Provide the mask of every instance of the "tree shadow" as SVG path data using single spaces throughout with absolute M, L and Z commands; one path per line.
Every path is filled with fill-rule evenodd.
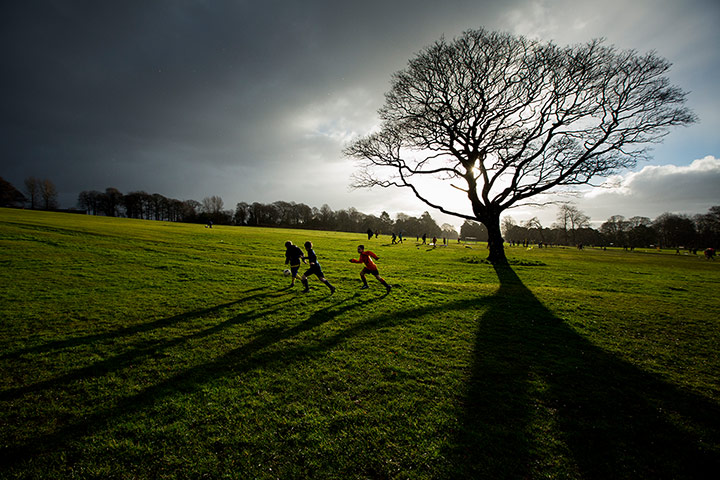
M 237 347 L 204 362 L 178 370 L 172 375 L 133 394 L 110 399 L 107 404 L 88 406 L 84 414 L 68 419 L 54 431 L 18 441 L 6 441 L 0 452 L 0 462 L 12 471 L 47 454 L 61 452 L 64 458 L 78 457 L 82 442 L 99 431 L 110 429 L 120 421 L 144 414 L 173 396 L 201 391 L 204 386 L 222 378 L 240 376 L 254 370 L 280 369 L 314 358 L 352 338 L 382 328 L 404 325 L 438 312 L 484 308 L 479 323 L 471 376 L 460 414 L 461 428 L 452 435 L 443 463 L 435 465 L 432 478 L 702 478 L 704 472 L 719 470 L 717 446 L 720 442 L 720 408 L 701 396 L 687 392 L 618 358 L 587 341 L 541 304 L 510 268 L 496 268 L 501 288 L 489 298 L 463 300 L 370 315 L 310 341 L 290 341 L 359 307 L 373 312 L 373 304 L 386 296 L 369 297 L 357 293 L 312 312 L 301 323 L 263 327 Z M 218 333 L 233 325 L 261 318 L 283 307 L 279 304 L 239 314 L 180 340 Z M 97 371 L 76 371 L 69 381 L 102 374 L 115 367 L 99 362 Z M 129 352 L 126 362 L 151 356 L 153 350 Z M 61 384 L 35 386 L 35 388 L 62 388 Z
M 287 365 L 326 350 L 363 330 L 372 328 L 385 317 L 378 318 L 371 322 L 366 322 L 322 340 L 317 344 L 293 346 L 286 348 L 274 349 L 269 347 L 313 329 L 355 308 L 365 308 L 384 297 L 364 298 L 356 292 L 353 296 L 315 311 L 304 321 L 292 327 L 272 326 L 260 331 L 246 343 L 211 361 L 188 368 L 135 394 L 119 398 L 111 405 L 106 405 L 82 416 L 82 418 L 70 419 L 61 427 L 51 433 L 38 435 L 23 442 L 6 442 L 0 449 L 0 463 L 10 467 L 14 467 L 50 452 L 66 449 L 80 439 L 106 428 L 115 421 L 144 411 L 164 400 L 181 392 L 185 394 L 199 390 L 206 384 L 229 375 L 237 376 L 256 368 L 267 368 Z M 53 387 L 62 389 L 62 384 L 76 380 L 84 380 L 90 376 L 100 376 L 117 368 L 102 360 L 96 365 L 76 371 L 46 384 L 33 385 L 5 393 L 1 400 L 11 400 L 31 391 Z M 188 337 L 183 337 L 180 341 L 219 332 L 227 327 L 263 317 L 280 309 L 280 305 L 276 304 L 271 308 L 242 314 Z M 127 358 L 121 354 L 123 366 L 155 353 L 165 345 L 174 346 L 179 340 L 173 339 L 142 352 L 129 352 Z
M 483 302 L 488 308 L 480 320 L 470 381 L 463 409 L 462 425 L 447 453 L 451 467 L 446 478 L 674 478 L 707 478 L 708 472 L 720 472 L 720 409 L 717 404 L 699 395 L 686 391 L 607 352 L 582 337 L 544 306 L 522 282 L 511 268 L 497 266 L 496 271 L 501 284 L 498 293 Z
M 282 305 L 293 300 L 289 298 L 275 303 L 271 309 L 240 314 L 206 329 L 166 340 L 158 341 L 144 342 L 138 347 L 132 348 L 123 353 L 105 358 L 90 365 L 72 370 L 53 378 L 15 388 L 11 388 L 0 392 L 0 401 L 10 401 L 21 397 L 26 394 L 56 388 L 63 388 L 78 380 L 85 381 L 104 376 L 126 368 L 141 361 L 155 357 L 172 348 L 180 346 L 188 342 L 208 337 L 228 328 L 262 318 L 267 315 L 274 313 L 282 309 Z M 185 320 L 204 317 L 241 302 L 272 296 L 268 294 L 257 294 L 243 299 L 194 312 L 152 322 L 122 330 L 117 336 L 128 336 L 130 330 L 137 333 L 178 323 L 180 319 Z M 89 336 L 78 339 L 84 342 L 97 336 Z
M 267 296 L 267 293 L 255 293 L 254 295 L 204 309 L 185 313 L 144 323 L 134 325 L 111 331 L 54 341 L 39 345 L 23 348 L 1 355 L 0 359 L 8 359 L 17 358 L 27 354 L 35 354 L 76 347 L 132 335 L 171 326 L 197 318 L 204 317 L 240 303 Z M 259 287 L 242 292 L 244 294 L 261 291 L 263 289 Z

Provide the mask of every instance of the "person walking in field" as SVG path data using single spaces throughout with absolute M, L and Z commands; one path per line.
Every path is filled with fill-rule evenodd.
M 370 274 L 374 276 L 383 285 L 384 285 L 388 293 L 391 291 L 391 287 L 383 278 L 379 276 L 379 271 L 377 266 L 372 260 L 378 260 L 378 256 L 372 252 L 364 250 L 364 245 L 360 245 L 356 248 L 359 254 L 359 259 L 350 259 L 350 263 L 357 263 L 364 264 L 364 267 L 361 272 L 360 276 L 363 282 L 361 289 L 365 289 L 369 288 L 365 275 Z
M 336 288 L 330 284 L 328 280 L 326 279 L 318 262 L 317 257 L 313 249 L 312 242 L 308 241 L 304 243 L 307 254 L 306 258 L 309 264 L 309 269 L 305 272 L 301 278 L 301 281 L 305 288 L 304 287 L 303 294 L 309 291 L 308 277 L 311 275 L 316 275 L 320 281 L 326 285 L 330 289 L 331 295 L 335 292 Z
M 290 240 L 285 243 L 286 251 L 285 258 L 286 256 L 285 264 L 290 266 L 291 276 L 291 282 L 290 287 L 294 287 L 295 280 L 298 276 L 298 271 L 302 262 L 305 262 L 305 258 L 303 253 L 301 249 L 293 244 Z

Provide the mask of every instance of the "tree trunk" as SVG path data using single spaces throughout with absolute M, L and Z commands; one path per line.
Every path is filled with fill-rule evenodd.
M 488 246 L 489 250 L 488 261 L 494 265 L 507 265 L 508 263 L 504 249 L 504 239 L 503 241 L 500 225 L 500 215 L 498 213 L 485 218 L 483 222 L 488 231 Z

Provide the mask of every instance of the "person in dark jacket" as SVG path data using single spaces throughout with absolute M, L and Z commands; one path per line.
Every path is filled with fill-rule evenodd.
M 307 254 L 306 258 L 310 268 L 305 272 L 301 278 L 301 281 L 305 287 L 303 292 L 308 292 L 309 290 L 308 277 L 312 275 L 316 275 L 320 281 L 330 289 L 331 295 L 335 292 L 336 288 L 330 284 L 328 280 L 326 279 L 319 263 L 318 264 L 316 253 L 314 252 L 312 242 L 308 241 L 304 244 Z
M 290 287 L 294 287 L 295 280 L 298 276 L 298 272 L 301 264 L 301 262 L 305 262 L 303 251 L 299 247 L 294 245 L 290 240 L 285 243 L 286 251 L 285 258 L 286 256 L 285 264 L 290 266 L 291 278 L 292 278 Z

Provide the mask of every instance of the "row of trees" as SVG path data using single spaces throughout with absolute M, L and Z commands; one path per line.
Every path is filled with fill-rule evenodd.
M 709 247 L 720 248 L 720 206 L 712 206 L 707 213 L 693 216 L 665 213 L 652 220 L 647 217 L 636 216 L 629 218 L 619 215 L 612 216 L 597 229 L 590 228 L 590 218 L 572 205 L 562 205 L 559 210 L 556 222 L 549 228 L 543 227 L 536 216 L 518 225 L 511 217 L 504 217 L 502 224 L 503 235 L 506 241 L 513 243 L 526 243 L 572 245 L 585 245 L 616 246 L 628 248 L 657 246 L 676 248 L 701 249 Z
M 415 217 L 402 213 L 398 213 L 394 222 L 387 212 L 382 212 L 380 216 L 364 214 L 352 207 L 346 210 L 333 211 L 327 204 L 320 208 L 310 207 L 302 203 L 278 201 L 271 204 L 254 203 L 250 204 L 242 202 L 237 205 L 234 217 L 234 223 L 238 225 L 283 227 L 290 228 L 298 227 L 324 230 L 358 232 L 370 230 L 384 234 L 401 233 L 406 236 L 420 236 L 424 234 L 430 236 L 441 236 L 444 230 L 446 235 L 457 235 L 453 227 L 447 224 L 440 228 L 427 211 L 419 217 Z
M 486 227 L 480 223 L 466 219 L 459 232 L 450 224 L 438 225 L 427 211 L 417 218 L 400 212 L 394 220 L 385 211 L 380 216 L 364 214 L 354 208 L 334 211 L 327 205 L 317 208 L 301 203 L 279 201 L 269 204 L 240 202 L 233 211 L 225 209 L 223 199 L 217 196 L 206 197 L 201 201 L 172 199 L 162 195 L 136 191 L 124 194 L 115 188 L 108 188 L 104 191 L 82 191 L 78 197 L 77 207 L 88 214 L 163 221 L 312 229 L 334 231 L 365 232 L 369 229 L 382 234 L 401 234 L 406 238 L 423 236 L 455 239 L 459 237 L 488 241 L 489 235 Z M 591 228 L 590 218 L 572 204 L 561 204 L 555 221 L 550 227 L 544 227 L 536 216 L 519 224 L 511 217 L 505 217 L 502 222 L 502 233 L 505 241 L 512 243 L 618 246 L 630 248 L 654 246 L 695 248 L 720 247 L 720 206 L 714 206 L 706 213 L 692 216 L 665 213 L 653 219 L 638 216 L 629 218 L 619 215 L 612 216 L 597 229 Z M 51 181 L 31 178 L 25 180 L 26 196 L 0 177 L 0 198 L 2 206 L 26 206 L 51 210 L 57 208 L 57 192 Z
M 456 239 L 460 237 L 488 241 L 489 237 L 487 229 L 482 223 L 465 220 L 459 232 L 450 224 L 438 225 L 427 211 L 419 217 L 413 217 L 404 213 L 398 213 L 394 221 L 386 211 L 377 216 L 360 212 L 354 208 L 333 211 L 327 204 L 318 209 L 302 203 L 278 201 L 269 204 L 239 202 L 234 211 L 224 209 L 224 201 L 218 196 L 206 197 L 202 201 L 169 199 L 159 194 L 148 194 L 144 192 L 134 192 L 124 195 L 115 188 L 109 188 L 104 192 L 91 191 L 80 193 L 77 206 L 91 214 L 158 220 L 232 225 L 314 229 L 331 231 L 364 232 L 370 230 L 384 234 L 401 234 L 406 238 L 423 236 Z M 712 207 L 707 213 L 693 216 L 665 213 L 654 219 L 638 216 L 627 219 L 620 215 L 612 216 L 597 229 L 591 227 L 590 218 L 571 203 L 559 205 L 555 224 L 545 228 L 536 216 L 519 224 L 511 217 L 504 217 L 502 224 L 502 231 L 505 241 L 513 243 L 618 246 L 631 248 L 654 246 L 700 248 L 720 246 L 720 206 Z
M 29 208 L 34 209 L 55 210 L 59 207 L 58 198 L 58 192 L 53 182 L 47 179 L 40 180 L 34 177 L 29 177 L 24 181 L 25 193 L 24 194 L 0 176 L 0 206 L 13 207 L 23 207 L 29 204 Z
M 445 224 L 441 229 L 426 211 L 419 219 L 400 212 L 393 221 L 387 211 L 378 216 L 365 214 L 353 208 L 345 210 L 334 211 L 326 204 L 319 209 L 302 203 L 279 201 L 269 204 L 255 202 L 251 204 L 243 202 L 237 204 L 235 210 L 225 210 L 222 198 L 217 196 L 205 197 L 202 202 L 191 200 L 182 201 L 140 191 L 123 194 L 116 188 L 107 188 L 104 192 L 96 191 L 82 191 L 78 197 L 78 208 L 92 215 L 115 216 L 152 220 L 229 225 L 300 228 L 335 231 L 364 232 L 368 229 L 384 233 L 402 233 L 407 236 L 418 236 L 423 235 L 456 238 L 458 234 L 452 226 Z
M 114 217 L 121 216 L 132 218 L 151 220 L 183 222 L 195 222 L 199 220 L 200 204 L 193 200 L 182 201 L 165 197 L 159 194 L 149 194 L 142 191 L 138 191 L 122 194 L 117 188 L 107 188 L 104 192 L 96 191 L 83 191 L 78 195 L 77 207 L 91 215 L 101 215 Z

